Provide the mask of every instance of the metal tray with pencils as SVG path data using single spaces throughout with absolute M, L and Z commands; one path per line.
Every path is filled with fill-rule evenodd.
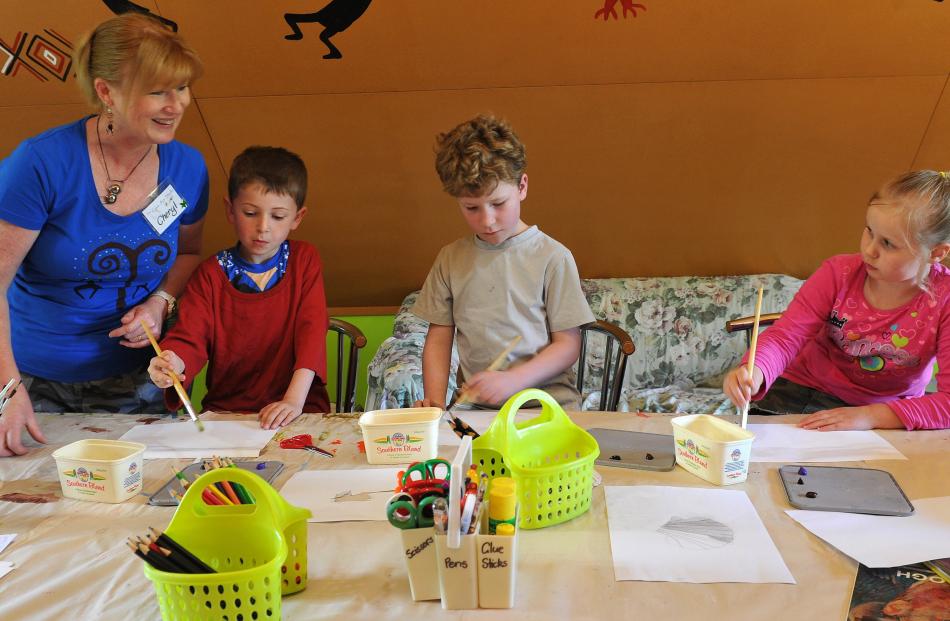
M 279 461 L 244 461 L 235 462 L 235 466 L 254 473 L 271 483 L 284 468 L 284 463 Z M 178 506 L 178 501 L 170 491 L 183 492 L 179 481 L 175 476 L 171 476 L 169 480 L 157 491 L 149 497 L 149 504 L 157 506 Z M 179 471 L 190 481 L 194 481 L 196 477 L 202 475 L 206 470 L 203 463 L 194 463 Z

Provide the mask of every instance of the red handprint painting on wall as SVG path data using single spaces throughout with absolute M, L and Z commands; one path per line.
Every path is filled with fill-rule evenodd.
M 610 16 L 615 19 L 619 19 L 616 10 L 616 6 L 619 1 L 622 7 L 622 13 L 625 20 L 628 11 L 637 17 L 637 8 L 646 12 L 646 5 L 634 3 L 631 0 L 604 0 L 602 8 L 598 9 L 595 13 L 595 19 L 602 17 L 606 22 Z

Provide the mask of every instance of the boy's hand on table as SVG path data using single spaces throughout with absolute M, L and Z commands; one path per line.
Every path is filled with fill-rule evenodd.
M 741 365 L 728 372 L 723 381 L 723 391 L 736 407 L 743 408 L 750 403 L 752 395 L 758 393 L 764 381 L 764 376 L 757 366 L 753 366 L 753 373 L 750 375 L 747 369 L 746 365 Z
M 495 404 L 502 403 L 522 388 L 518 383 L 517 378 L 508 371 L 483 371 L 475 374 L 462 388 L 461 392 L 465 394 L 468 400 L 487 404 Z
M 440 409 L 445 410 L 445 403 L 438 402 L 433 399 L 426 398 L 422 400 L 418 400 L 414 402 L 412 407 L 416 408 L 421 407 L 436 407 Z
M 183 372 L 185 368 L 184 362 L 172 350 L 164 350 L 161 356 L 156 356 L 152 358 L 149 364 L 148 371 L 151 381 L 158 387 L 163 389 L 171 387 L 173 384 L 172 375 L 176 375 L 181 383 L 185 381 L 185 376 Z
M 874 404 L 866 406 L 845 407 L 819 411 L 808 416 L 798 423 L 799 427 L 824 431 L 855 430 L 866 430 L 882 428 L 902 429 L 906 427 L 889 406 L 885 404 Z
M 47 441 L 36 420 L 31 402 L 25 388 L 20 387 L 10 401 L 0 418 L 0 457 L 4 457 L 24 454 L 29 451 L 22 443 L 21 434 L 24 427 L 36 441 L 45 444 Z
M 290 424 L 294 420 L 302 414 L 302 407 L 288 401 L 284 400 L 266 405 L 259 413 L 260 424 L 262 429 L 273 429 Z

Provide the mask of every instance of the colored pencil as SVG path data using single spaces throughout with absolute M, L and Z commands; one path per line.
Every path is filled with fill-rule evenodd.
M 763 287 L 759 287 L 757 295 L 757 299 L 755 308 L 754 321 L 752 329 L 749 354 L 747 362 L 747 370 L 750 377 L 753 376 L 755 358 L 759 325 L 761 314 L 761 308 L 763 292 Z M 748 412 L 750 404 L 747 402 L 742 410 L 741 426 L 744 430 L 747 425 Z
M 189 482 L 183 473 L 175 468 L 174 466 L 170 466 L 176 478 L 181 486 L 183 490 L 187 489 Z
M 149 532 L 155 541 L 168 548 L 184 556 L 195 565 L 203 567 L 206 573 L 215 573 L 215 570 L 190 552 L 165 533 L 158 531 L 152 527 L 148 527 Z
M 186 555 L 171 549 L 161 546 L 153 540 L 154 535 L 150 535 L 145 538 L 150 549 L 162 555 L 182 569 L 182 573 L 216 573 L 203 563 L 194 559 L 193 555 Z
M 143 543 L 136 544 L 138 549 L 144 556 L 146 561 L 158 570 L 171 573 L 181 573 L 178 567 L 163 556 L 149 549 L 147 545 Z
M 230 482 L 226 481 L 222 481 L 221 484 L 225 493 L 234 504 L 243 504 L 235 492 Z M 218 457 L 214 456 L 212 462 L 216 468 L 220 468 L 224 467 L 223 462 Z
M 213 505 L 223 505 L 224 503 L 220 500 L 206 487 L 201 493 L 202 497 L 206 504 Z
M 244 486 L 234 481 L 233 485 L 235 492 L 240 498 L 243 504 L 254 504 L 254 497 L 248 492 Z M 231 458 L 224 458 L 227 467 L 238 468 Z
M 147 562 L 148 560 L 146 555 L 138 548 L 138 544 L 131 539 L 131 538 L 125 542 L 135 554 L 143 560 Z
M 221 504 L 228 505 L 232 505 L 237 504 L 232 501 L 214 485 L 209 485 L 205 488 L 211 491 L 212 494 L 219 500 Z
M 203 424 L 197 416 L 186 392 L 175 374 L 168 374 L 172 380 L 174 388 L 183 404 L 186 411 L 191 419 L 196 425 L 199 431 L 203 432 L 205 429 Z M 157 356 L 161 356 L 162 350 L 159 345 L 154 336 L 144 321 L 140 319 L 140 323 Z
M 193 573 L 192 568 L 186 563 L 180 562 L 179 559 L 172 557 L 172 552 L 170 549 L 164 548 L 153 542 L 147 539 L 145 540 L 139 537 L 139 543 L 145 545 L 150 550 L 161 557 L 163 557 L 172 567 L 176 568 L 177 573 Z

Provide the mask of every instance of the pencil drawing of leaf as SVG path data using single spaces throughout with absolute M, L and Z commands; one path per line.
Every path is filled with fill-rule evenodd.
M 734 533 L 731 527 L 716 520 L 706 517 L 687 517 L 673 516 L 664 524 L 658 528 L 658 532 L 663 534 L 670 538 L 681 547 L 695 549 L 711 549 L 720 547 L 733 543 Z
M 387 492 L 388 494 L 392 490 L 382 490 L 353 492 L 352 490 L 346 489 L 335 494 L 332 498 L 333 502 L 369 501 L 372 500 L 371 494 Z

